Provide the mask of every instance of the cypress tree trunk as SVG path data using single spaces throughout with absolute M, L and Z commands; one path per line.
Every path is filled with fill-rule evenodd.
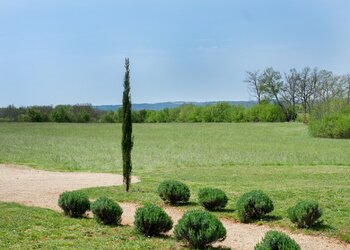
M 123 170 L 123 179 L 126 186 L 126 192 L 130 191 L 129 190 L 131 177 L 132 168 L 131 157 L 131 152 L 133 145 L 132 130 L 131 107 L 130 84 L 129 60 L 127 57 L 125 60 L 125 71 L 126 69 L 124 80 L 123 104 L 123 109 L 122 107 L 123 112 L 122 127 L 122 148 Z

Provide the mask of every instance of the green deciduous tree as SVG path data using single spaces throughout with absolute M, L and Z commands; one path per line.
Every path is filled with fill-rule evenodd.
M 131 107 L 130 84 L 130 80 L 129 61 L 128 57 L 125 61 L 125 73 L 124 82 L 123 103 L 123 107 L 122 112 L 123 110 L 122 125 L 122 148 L 123 170 L 123 174 L 124 182 L 126 186 L 127 193 L 129 190 L 131 178 L 132 166 L 131 157 L 131 153 L 133 145 L 132 128 L 132 116 Z

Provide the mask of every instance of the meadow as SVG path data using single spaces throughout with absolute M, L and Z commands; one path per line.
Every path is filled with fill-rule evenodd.
M 157 186 L 164 179 L 178 179 L 188 184 L 192 191 L 191 204 L 185 208 L 200 207 L 196 202 L 197 191 L 205 186 L 222 188 L 230 198 L 228 209 L 215 214 L 236 220 L 234 203 L 240 194 L 253 189 L 262 189 L 275 201 L 275 209 L 268 218 L 255 223 L 274 225 L 309 234 L 325 235 L 350 242 L 350 140 L 341 140 L 314 138 L 309 135 L 306 125 L 298 123 L 170 123 L 168 124 L 134 124 L 133 174 L 142 178 L 140 183 L 132 185 L 130 193 L 125 193 L 123 187 L 94 188 L 85 190 L 92 199 L 105 194 L 116 200 L 143 203 L 149 201 L 162 204 L 156 193 Z M 56 171 L 81 171 L 121 173 L 121 124 L 114 124 L 0 123 L 0 162 L 28 165 L 35 168 Z M 319 201 L 324 212 L 323 223 L 311 231 L 296 229 L 287 218 L 286 209 L 301 199 L 313 199 Z M 2 210 L 9 214 L 12 210 L 37 211 L 31 208 L 2 203 Z M 58 214 L 47 210 L 42 216 L 53 218 Z M 93 223 L 77 221 L 75 227 L 88 227 L 83 223 Z M 168 239 L 164 243 L 169 247 L 176 243 Z M 130 232 L 123 232 L 130 237 L 139 237 Z M 90 228 L 95 235 L 97 229 Z M 112 230 L 131 230 L 121 228 Z M 7 231 L 11 230 L 9 225 Z

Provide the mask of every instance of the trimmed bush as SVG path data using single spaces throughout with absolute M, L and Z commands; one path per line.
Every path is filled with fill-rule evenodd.
M 179 203 L 187 203 L 190 197 L 190 191 L 187 185 L 181 182 L 172 180 L 166 180 L 161 183 L 158 188 L 158 193 L 162 200 L 173 205 Z
M 265 193 L 260 190 L 255 190 L 251 191 L 244 194 L 237 200 L 236 207 L 238 215 L 239 220 L 242 222 L 247 222 L 252 219 L 260 219 L 272 211 L 273 211 L 274 207 L 272 200 Z
M 82 217 L 85 213 L 87 211 L 90 209 L 90 202 L 88 196 L 84 193 L 77 191 L 73 191 L 69 192 L 63 192 L 59 197 L 58 204 L 60 208 L 62 208 L 65 214 L 71 217 Z
M 172 220 L 166 212 L 161 208 L 155 205 L 151 204 L 146 204 L 145 206 L 136 210 L 134 224 L 138 232 L 146 236 L 157 236 L 168 231 L 172 228 L 173 224 Z
M 94 215 L 94 217 L 98 222 L 102 224 L 106 224 L 110 225 L 119 224 L 121 220 L 121 216 L 123 212 L 122 208 L 116 203 L 112 200 L 108 198 L 104 197 L 102 197 L 98 199 L 91 205 L 91 209 Z
M 300 250 L 300 246 L 292 239 L 287 235 L 281 232 L 275 231 L 270 231 L 265 234 L 265 235 L 262 241 L 256 245 L 254 249 L 257 250 Z
M 228 199 L 225 193 L 225 192 L 220 189 L 214 188 L 204 188 L 199 191 L 198 195 L 199 203 L 205 208 L 210 211 L 213 211 L 223 209 L 227 205 Z
M 213 215 L 208 212 L 204 211 L 196 210 L 186 212 L 175 227 L 174 231 L 174 235 L 177 240 L 183 240 L 187 242 L 189 246 L 195 248 L 202 249 L 214 242 L 219 241 L 223 241 L 226 237 L 226 230 L 220 220 Z
M 314 201 L 309 201 L 305 200 L 297 203 L 295 206 L 288 209 L 288 217 L 290 218 L 291 222 L 295 223 L 298 227 L 303 228 L 308 228 L 313 226 L 322 215 L 322 212 L 320 208 L 318 203 Z

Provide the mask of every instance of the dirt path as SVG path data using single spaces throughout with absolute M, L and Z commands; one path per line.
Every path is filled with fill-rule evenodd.
M 59 210 L 57 203 L 59 194 L 65 191 L 70 191 L 84 188 L 104 186 L 123 185 L 123 178 L 121 175 L 100 173 L 53 172 L 47 171 L 37 170 L 27 167 L 23 167 L 11 165 L 0 165 L 0 201 L 15 202 L 31 206 L 50 208 L 55 210 Z M 138 178 L 133 178 L 132 181 L 137 182 Z
M 53 209 L 60 212 L 57 202 L 59 194 L 64 191 L 73 190 L 91 187 L 105 186 L 122 185 L 122 176 L 113 174 L 85 173 L 55 172 L 36 170 L 26 167 L 19 167 L 11 165 L 0 165 L 0 201 L 20 203 L 26 205 Z M 254 249 L 255 244 L 260 241 L 264 234 L 271 229 L 267 226 L 258 226 L 250 224 L 244 224 L 236 223 L 222 218 L 222 221 L 227 230 L 227 237 L 225 241 L 217 245 L 229 247 L 233 249 L 246 250 Z M 300 244 L 303 250 L 350 250 L 350 244 L 346 244 L 333 239 L 316 236 L 310 236 L 299 234 L 295 234 L 282 230 L 287 233 Z M 132 225 L 135 211 L 139 205 L 131 203 L 121 203 L 124 212 L 122 219 L 123 224 L 128 225 Z M 175 223 L 181 218 L 183 212 L 173 207 L 165 207 L 166 212 L 172 217 Z M 133 182 L 137 182 L 138 178 L 133 178 Z

